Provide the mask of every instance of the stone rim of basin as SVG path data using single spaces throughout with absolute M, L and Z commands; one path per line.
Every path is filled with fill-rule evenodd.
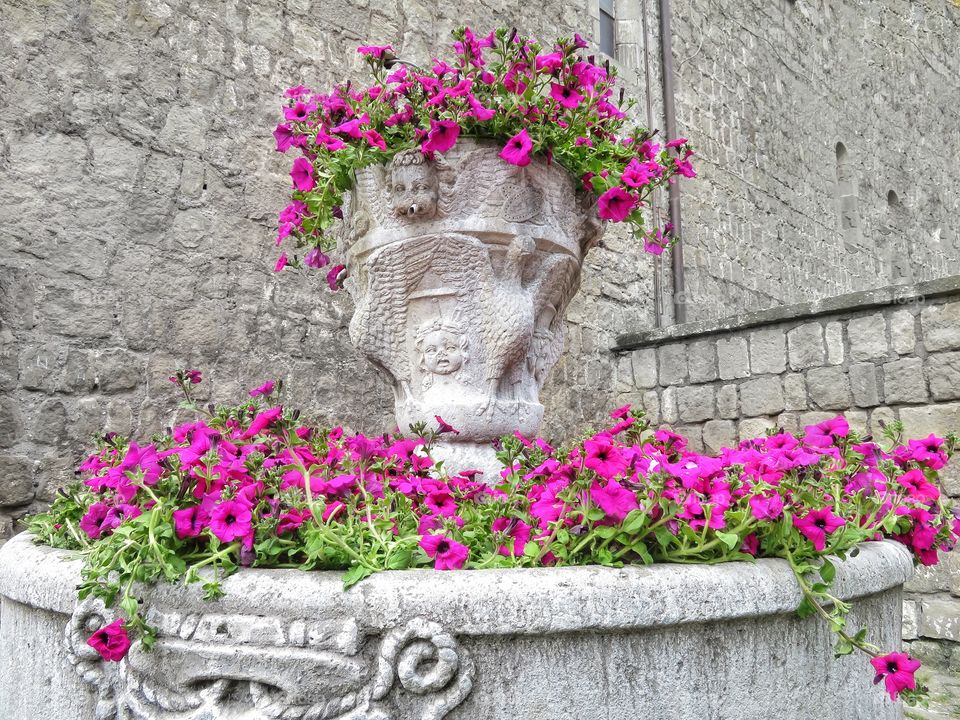
M 453 629 L 460 635 L 501 633 L 518 634 L 652 627 L 789 613 L 796 611 L 802 597 L 789 565 L 784 560 L 762 559 L 753 563 L 733 562 L 714 565 L 659 564 L 618 568 L 592 566 L 445 571 L 423 569 L 379 572 L 344 592 L 340 571 L 243 569 L 223 580 L 224 597 L 204 602 L 201 588 L 163 583 L 143 588 L 147 607 L 155 611 L 183 612 L 185 605 L 218 612 L 268 614 L 291 619 L 317 613 L 326 617 L 350 617 L 368 629 L 388 628 L 405 616 L 422 615 Z M 34 607 L 70 615 L 77 603 L 74 589 L 80 579 L 81 559 L 74 553 L 35 544 L 25 532 L 0 547 L 0 596 Z M 835 595 L 844 601 L 873 594 L 904 584 L 914 572 L 908 549 L 891 540 L 860 544 L 858 555 L 836 563 Z

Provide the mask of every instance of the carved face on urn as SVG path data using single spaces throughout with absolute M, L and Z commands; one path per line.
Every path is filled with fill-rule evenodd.
M 391 208 L 395 216 L 410 218 L 429 218 L 435 216 L 438 199 L 438 180 L 435 168 L 420 151 L 398 153 L 392 162 L 389 188 Z
M 424 324 L 417 333 L 416 346 L 421 356 L 421 366 L 424 371 L 433 375 L 449 375 L 457 372 L 467 360 L 467 348 L 468 342 L 460 327 L 456 323 L 437 319 Z

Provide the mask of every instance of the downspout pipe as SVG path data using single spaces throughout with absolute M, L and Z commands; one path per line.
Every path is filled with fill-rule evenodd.
M 664 111 L 667 139 L 671 140 L 677 138 L 675 102 L 674 77 L 670 0 L 660 0 L 659 5 Z M 685 296 L 683 248 L 679 239 L 672 248 L 673 304 L 675 325 L 686 322 L 687 317 Z M 679 182 L 671 182 L 668 187 L 670 220 L 675 237 L 681 237 L 681 215 Z

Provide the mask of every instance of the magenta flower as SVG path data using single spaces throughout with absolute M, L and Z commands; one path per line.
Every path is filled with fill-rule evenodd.
M 90 647 L 94 648 L 105 661 L 112 662 L 118 662 L 124 658 L 130 648 L 131 644 L 127 631 L 123 626 L 123 619 L 117 619 L 112 623 L 99 629 L 88 638 L 87 643 Z
M 300 510 L 295 508 L 288 511 L 281 516 L 276 531 L 278 536 L 282 536 L 288 533 L 298 529 L 303 525 L 303 523 L 311 517 L 311 511 L 307 509 Z
M 680 137 L 666 143 L 666 148 L 675 148 L 684 145 L 689 141 L 684 137 Z
M 249 397 L 255 397 L 263 395 L 268 395 L 273 392 L 275 386 L 273 381 L 267 381 L 262 385 L 249 391 Z
M 318 247 L 314 247 L 306 254 L 303 261 L 306 266 L 318 269 L 323 267 L 330 263 L 330 258 Z
M 439 121 L 431 120 L 431 127 L 426 140 L 422 143 L 421 147 L 424 152 L 438 152 L 442 153 L 451 149 L 455 143 L 460 133 L 461 128 L 454 120 L 445 120 Z
M 548 72 L 553 72 L 560 69 L 563 63 L 563 53 L 559 51 L 553 53 L 535 56 L 535 66 L 537 71 L 544 70 Z
M 239 538 L 243 538 L 252 534 L 252 515 L 250 507 L 246 504 L 237 500 L 227 500 L 216 505 L 211 512 L 210 528 L 212 532 L 220 541 L 228 543 Z
M 524 167 L 530 163 L 533 143 L 526 129 L 524 130 L 510 138 L 500 153 L 500 157 L 507 162 L 513 165 Z
M 526 545 L 530 538 L 532 527 L 521 520 L 504 517 L 498 517 L 492 522 L 491 531 L 496 534 L 505 534 L 507 539 L 512 541 L 512 548 L 505 544 L 498 547 L 499 555 L 517 557 L 522 556 Z
M 904 653 L 892 652 L 885 655 L 873 658 L 869 661 L 876 671 L 875 684 L 884 679 L 886 689 L 892 700 L 896 700 L 900 692 L 905 689 L 916 689 L 916 680 L 914 674 L 921 666 L 921 662 L 910 657 Z
M 446 517 L 453 517 L 457 511 L 457 505 L 452 495 L 447 490 L 434 490 L 426 495 L 424 502 L 427 507 L 436 515 Z
M 290 174 L 294 187 L 301 192 L 307 192 L 313 189 L 316 184 L 313 166 L 309 159 L 303 157 L 295 158 Z
M 435 419 L 438 423 L 439 427 L 438 434 L 443 434 L 448 433 L 459 434 L 459 431 L 454 428 L 449 424 L 444 421 L 439 415 L 435 415 Z
M 246 440 L 256 436 L 276 421 L 282 414 L 282 406 L 277 406 L 258 413 L 246 431 L 240 435 L 240 440 Z
M 575 109 L 583 98 L 576 90 L 568 86 L 557 83 L 551 83 L 551 97 L 563 107 L 569 109 Z
M 363 55 L 367 55 L 375 59 L 382 59 L 387 52 L 392 52 L 392 46 L 388 44 L 389 45 L 377 46 L 361 46 L 357 48 L 357 52 Z
M 846 523 L 843 519 L 835 515 L 827 508 L 809 511 L 803 518 L 794 518 L 794 525 L 800 533 L 813 543 L 817 551 L 824 551 L 826 536 L 834 532 Z
M 110 535 L 124 520 L 137 517 L 143 513 L 136 505 L 124 504 L 111 506 L 101 502 L 91 505 L 79 523 L 80 528 L 92 539 L 97 540 Z
M 277 125 L 273 133 L 276 144 L 276 151 L 282 153 L 286 152 L 293 143 L 294 136 L 290 124 L 282 123 Z
M 336 290 L 342 287 L 342 282 L 345 275 L 345 265 L 339 264 L 332 267 L 328 272 L 326 278 L 328 286 L 332 290 Z
M 613 186 L 599 197 L 597 203 L 599 216 L 603 219 L 611 220 L 615 222 L 621 222 L 627 218 L 638 202 L 636 198 L 625 191 L 619 186 Z
M 200 505 L 190 507 L 176 510 L 172 513 L 174 524 L 175 534 L 180 539 L 197 538 L 208 525 L 210 520 L 209 516 Z
M 369 145 L 385 152 L 387 148 L 384 138 L 376 131 L 371 129 L 364 132 L 363 136 L 367 141 Z
M 676 169 L 677 173 L 685 177 L 692 178 L 698 177 L 689 160 L 676 160 Z
M 354 139 L 360 139 L 362 136 L 361 126 L 365 124 L 370 119 L 365 115 L 346 122 L 330 129 L 332 133 L 346 135 Z
M 610 480 L 624 472 L 627 467 L 627 462 L 619 448 L 615 446 L 611 438 L 605 435 L 598 435 L 584 442 L 584 466 L 592 470 L 605 479 Z
M 630 512 L 639 508 L 635 492 L 628 490 L 614 480 L 610 480 L 605 486 L 594 480 L 590 490 L 590 498 L 615 523 L 622 523 Z
M 466 97 L 471 109 L 470 113 L 477 121 L 485 121 L 491 119 L 497 112 L 493 109 L 486 108 L 473 94 L 468 94 Z
M 621 180 L 624 184 L 634 188 L 638 188 L 647 185 L 655 176 L 650 172 L 649 163 L 641 163 L 637 158 L 633 158 L 626 167 L 621 175 Z
M 779 493 L 773 492 L 750 496 L 749 503 L 751 508 L 751 512 L 754 518 L 760 520 L 775 520 L 781 516 L 784 504 L 782 498 Z
M 469 556 L 469 550 L 466 546 L 443 535 L 426 535 L 421 538 L 419 545 L 429 557 L 435 559 L 434 568 L 440 570 L 462 569 Z
M 277 261 L 274 268 L 274 272 L 280 272 L 285 268 L 288 263 L 288 258 L 285 252 L 282 252 Z

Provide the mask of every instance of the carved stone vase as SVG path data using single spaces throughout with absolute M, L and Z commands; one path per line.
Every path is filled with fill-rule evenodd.
M 399 153 L 388 165 L 370 166 L 357 173 L 355 189 L 344 204 L 344 228 L 340 242 L 348 273 L 344 284 L 357 305 L 350 326 L 351 341 L 386 375 L 394 387 L 396 420 L 402 431 L 420 420 L 434 427 L 437 414 L 460 433 L 445 435 L 437 453 L 455 470 L 475 468 L 495 473 L 497 466 L 490 441 L 515 430 L 535 435 L 544 415 L 538 394 L 563 348 L 564 309 L 578 289 L 583 256 L 598 240 L 603 229 L 590 197 L 564 169 L 538 158 L 525 167 L 511 166 L 499 157 L 500 146 L 463 138 L 451 151 L 428 159 L 418 150 Z

